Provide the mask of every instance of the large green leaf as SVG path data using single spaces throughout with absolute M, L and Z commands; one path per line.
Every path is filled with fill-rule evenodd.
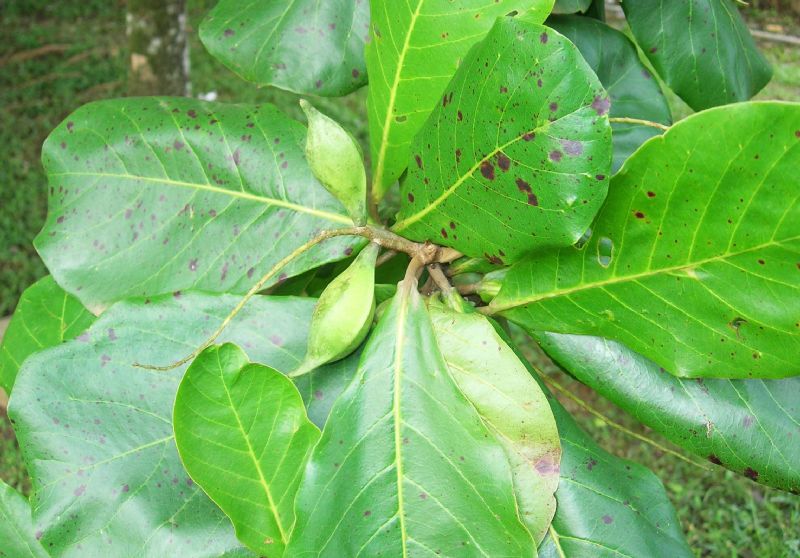
M 94 316 L 83 307 L 78 300 L 61 289 L 49 275 L 27 288 L 20 298 L 15 313 L 6 330 L 0 350 L 0 387 L 10 394 L 19 368 L 27 357 L 34 353 L 59 344 L 78 335 L 94 321 Z
M 286 1 L 266 0 L 243 3 L 239 0 L 221 0 L 200 25 L 200 38 L 211 54 L 243 78 L 261 85 L 271 85 L 295 92 L 331 96 L 344 95 L 365 84 L 367 80 L 364 51 L 369 29 L 369 6 L 367 0 L 298 0 Z
M 571 245 L 583 235 L 606 196 L 611 157 L 611 131 L 607 117 L 610 102 L 599 81 L 571 42 L 550 28 L 505 17 L 499 20 L 485 39 L 468 54 L 446 91 L 444 98 L 414 141 L 408 175 L 402 184 L 401 209 L 394 230 L 415 240 L 429 240 L 454 248 L 470 256 L 483 256 L 496 263 L 512 262 L 536 248 Z
M 308 419 L 301 396 L 289 378 L 272 368 L 250 363 L 245 353 L 235 345 L 227 344 L 206 349 L 189 367 L 177 392 L 173 417 L 176 443 L 183 463 L 192 478 L 221 508 L 232 521 L 239 540 L 261 555 L 282 556 L 294 522 L 294 498 L 307 457 L 321 433 Z
M 757 47 L 738 11 L 735 0 L 686 0 L 676 1 L 626 0 L 621 3 L 629 25 L 638 43 L 657 71 L 675 93 L 696 110 L 750 99 L 768 83 L 772 74 L 770 66 Z
M 635 45 L 622 33 L 596 19 L 578 16 L 556 16 L 549 18 L 547 24 L 566 36 L 574 43 L 607 90 L 611 100 L 610 116 L 640 119 L 668 125 L 672 122 L 670 109 L 658 83 L 640 61 Z M 615 173 L 627 158 L 645 141 L 661 132 L 655 127 L 633 123 L 612 123 L 614 152 L 612 169 Z
M 455 4 L 450 0 L 412 0 L 394 3 L 383 0 L 371 0 L 372 13 L 371 40 L 367 47 L 366 56 L 370 79 L 368 110 L 373 170 L 373 193 L 377 199 L 398 179 L 408 164 L 412 140 L 436 105 L 442 103 L 446 86 L 463 61 L 470 47 L 481 40 L 498 17 L 514 12 L 524 12 L 539 22 L 544 21 L 552 8 L 554 0 L 462 0 Z
M 0 558 L 45 558 L 49 556 L 39 541 L 31 519 L 31 510 L 26 499 L 4 482 L 0 481 Z
M 511 269 L 500 293 L 490 306 L 530 330 L 597 335 L 618 340 L 681 377 L 774 378 L 800 374 L 800 224 L 800 198 L 797 191 L 797 170 L 800 166 L 800 105 L 773 102 L 730 105 L 700 113 L 673 126 L 665 135 L 651 139 L 634 154 L 613 179 L 608 200 L 592 228 L 592 236 L 583 246 L 564 249 L 537 259 L 530 259 Z
M 451 375 L 461 391 L 473 405 L 504 448 L 511 465 L 517 503 L 522 520 L 538 544 L 544 538 L 556 509 L 555 492 L 558 486 L 561 449 L 555 420 L 544 393 L 512 349 L 502 340 L 488 320 L 478 313 L 459 314 L 437 304 L 430 304 L 431 319 L 437 342 Z
M 535 337 L 549 354 L 572 375 L 630 413 L 641 422 L 693 453 L 769 486 L 800 493 L 800 445 L 796 442 L 800 436 L 800 378 L 777 380 L 683 380 L 666 373 L 655 364 L 618 343 L 594 337 L 544 333 L 536 333 Z
M 537 373 L 531 369 L 532 375 L 545 392 L 556 420 L 561 441 L 560 484 L 556 493 L 557 509 L 548 536 L 539 548 L 539 556 L 545 558 L 617 558 L 621 556 L 633 558 L 681 558 L 693 556 L 681 531 L 678 519 L 661 482 L 651 471 L 641 465 L 618 458 L 603 450 L 578 426 L 570 415 L 543 385 Z M 530 366 L 502 330 L 497 330 L 502 338 L 517 351 L 530 370 Z
M 57 556 L 78 557 L 101 555 L 214 557 L 241 552 L 229 520 L 190 479 L 182 466 L 173 440 L 172 407 L 184 368 L 165 373 L 132 367 L 135 362 L 166 365 L 184 356 L 209 337 L 240 298 L 235 296 L 186 293 L 180 295 L 121 302 L 108 309 L 86 333 L 67 343 L 32 356 L 23 365 L 8 408 L 34 485 L 34 522 L 46 548 Z M 256 297 L 226 330 L 220 341 L 232 341 L 243 347 L 250 359 L 284 372 L 292 371 L 302 359 L 314 300 Z
M 540 547 L 539 554 L 542 558 L 611 558 L 615 557 L 680 558 L 693 556 L 682 534 L 678 520 L 661 482 L 652 472 L 638 464 L 620 459 L 604 451 L 581 430 L 567 412 L 552 398 L 551 403 L 557 421 L 562 444 L 561 477 L 557 494 L 557 510 L 547 538 Z
M 517 515 L 510 468 L 504 452 L 480 418 L 456 387 L 438 350 L 426 308 L 416 289 L 416 280 L 406 280 L 381 319 L 364 349 L 357 377 L 336 402 L 304 474 L 297 498 L 297 521 L 287 556 L 414 556 L 439 552 L 446 556 L 473 555 L 518 557 L 535 555 L 535 545 Z
M 273 265 L 320 231 L 352 224 L 343 207 L 314 179 L 304 157 L 305 128 L 270 106 L 223 105 L 184 99 L 143 98 L 108 101 L 87 105 L 69 116 L 50 136 L 43 147 L 43 162 L 50 182 L 50 210 L 46 224 L 35 243 L 52 274 L 67 291 L 77 296 L 91 309 L 129 296 L 148 295 L 195 288 L 217 292 L 244 292 Z M 282 273 L 284 278 L 343 256 L 351 241 L 336 239 L 307 253 Z

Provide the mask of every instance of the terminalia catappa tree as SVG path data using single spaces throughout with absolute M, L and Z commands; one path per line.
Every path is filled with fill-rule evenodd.
M 215 104 L 180 98 L 131 98 L 89 104 L 69 116 L 49 137 L 42 153 L 49 180 L 49 217 L 35 244 L 52 274 L 25 291 L 2 348 L 2 384 L 11 395 L 9 412 L 34 484 L 30 504 L 6 486 L 0 496 L 2 550 L 6 556 L 298 556 L 675 557 L 691 555 L 660 481 L 649 471 L 604 452 L 580 430 L 513 344 L 525 332 L 568 372 L 687 451 L 771 487 L 800 490 L 800 226 L 800 105 L 748 101 L 771 77 L 731 0 L 623 1 L 632 39 L 603 23 L 603 2 L 547 0 L 220 1 L 199 28 L 205 47 L 246 80 L 315 96 L 340 96 L 368 84 L 369 173 L 354 139 L 306 100 L 307 127 L 268 105 Z M 668 87 L 698 112 L 674 125 L 661 87 Z

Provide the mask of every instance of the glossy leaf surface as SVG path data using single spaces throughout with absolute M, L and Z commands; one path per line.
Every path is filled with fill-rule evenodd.
M 665 135 L 649 140 L 614 177 L 608 199 L 592 229 L 592 238 L 581 248 L 567 248 L 536 260 L 529 260 L 513 267 L 492 307 L 530 330 L 597 335 L 618 340 L 680 377 L 775 378 L 800 374 L 800 198 L 797 192 L 797 169 L 800 164 L 800 105 L 773 102 L 732 105 L 703 112 L 674 125 Z
M 573 376 L 676 444 L 705 459 L 733 470 L 763 484 L 800 494 L 800 395 L 800 378 L 777 380 L 687 380 L 675 378 L 650 361 L 618 343 L 594 337 L 543 333 L 533 335 L 548 353 Z
M 556 420 L 561 441 L 562 451 L 556 513 L 547 537 L 539 548 L 539 556 L 545 558 L 619 557 L 686 558 L 693 556 L 684 538 L 678 519 L 661 482 L 651 471 L 641 465 L 612 456 L 595 443 L 575 422 L 569 413 L 545 388 L 537 373 L 531 369 L 531 374 L 545 392 Z M 502 338 L 519 353 L 502 330 L 497 330 Z
M 289 378 L 272 368 L 250 363 L 245 353 L 233 343 L 207 349 L 190 365 L 178 389 L 173 416 L 176 443 L 182 462 L 192 478 L 220 507 L 232 521 L 239 540 L 261 555 L 282 556 L 294 522 L 294 497 L 307 456 L 321 433 L 308 419 L 301 396 Z
M 652 472 L 638 464 L 615 457 L 602 449 L 577 426 L 569 414 L 553 399 L 553 410 L 556 416 L 562 445 L 561 480 L 556 495 L 558 506 L 548 537 L 539 548 L 539 556 L 545 558 L 613 557 L 686 558 L 693 556 L 684 538 L 678 519 L 661 482 Z
M 121 298 L 195 288 L 216 292 L 244 292 L 276 263 L 321 230 L 352 224 L 343 207 L 314 178 L 304 158 L 305 128 L 270 106 L 223 105 L 184 99 L 144 98 L 107 101 L 86 105 L 67 118 L 50 136 L 43 147 L 43 161 L 50 183 L 49 217 L 35 244 L 51 272 L 61 285 L 94 310 Z M 343 257 L 352 240 L 335 239 L 305 254 L 275 278 L 286 277 Z
M 450 79 L 462 63 L 470 47 L 482 39 L 497 19 L 515 11 L 527 13 L 538 22 L 543 22 L 552 9 L 553 0 L 498 0 L 491 2 L 480 0 L 463 0 L 455 4 L 450 0 L 414 0 L 396 3 L 383 0 L 371 0 L 372 12 L 371 38 L 366 51 L 367 65 L 370 76 L 368 111 L 373 170 L 373 191 L 380 198 L 400 176 L 408 164 L 411 142 L 437 104 L 442 102 L 442 96 Z
M 772 74 L 769 64 L 760 52 L 739 13 L 735 0 L 686 0 L 680 1 L 626 0 L 621 3 L 628 23 L 640 47 L 669 87 L 693 108 L 698 111 L 719 105 L 749 100 L 768 83 Z
M 0 481 L 0 558 L 45 558 L 49 556 L 39 541 L 31 519 L 31 509 L 25 498 L 4 482 Z
M 323 2 L 309 0 L 276 1 L 272 0 L 243 3 L 239 0 L 221 0 L 200 25 L 200 37 L 204 45 L 214 57 L 243 78 L 262 86 L 269 85 L 300 93 L 329 96 L 344 95 L 364 85 L 367 81 L 364 50 L 369 28 L 369 6 L 367 0 L 327 0 Z
M 31 357 L 22 368 L 8 408 L 34 485 L 34 524 L 42 534 L 42 542 L 56 556 L 118 555 L 159 556 L 215 557 L 242 553 L 229 520 L 189 478 L 179 458 L 173 438 L 172 411 L 176 391 L 185 369 L 162 372 L 133 367 L 133 363 L 166 365 L 182 357 L 206 340 L 238 301 L 238 296 L 187 294 L 116 303 L 81 337 Z M 313 301 L 288 298 L 275 299 L 255 297 L 219 339 L 234 342 L 244 348 L 250 359 L 287 373 L 302 360 Z
M 453 80 L 447 86 L 444 97 L 414 141 L 409 171 L 401 190 L 401 208 L 394 230 L 417 241 L 427 240 L 453 247 L 469 256 L 482 256 L 495 263 L 511 263 L 534 249 L 571 245 L 582 236 L 606 196 L 611 156 L 611 131 L 607 117 L 610 104 L 606 93 L 574 45 L 558 33 L 546 27 L 510 18 L 499 19 L 487 37 L 468 54 Z
M 430 313 L 437 342 L 453 379 L 503 447 L 511 465 L 515 491 L 520 517 L 538 544 L 546 534 L 556 508 L 555 492 L 558 486 L 561 451 L 557 427 L 545 394 L 513 351 L 498 335 L 486 317 L 476 313 L 456 313 L 438 304 L 430 304 Z
M 503 451 L 474 410 L 457 389 L 438 350 L 428 315 L 414 280 L 401 283 L 398 293 L 378 324 L 364 350 L 357 377 L 336 402 L 306 470 L 297 498 L 297 522 L 287 556 L 414 556 L 440 551 L 442 555 L 531 556 L 536 546 L 518 518 L 514 500 L 511 471 Z
M 589 8 L 592 3 L 592 0 L 556 0 L 553 9 L 553 14 L 572 14 L 580 12 L 583 13 Z
M 640 61 L 634 44 L 622 33 L 594 18 L 578 16 L 558 16 L 549 18 L 547 24 L 566 36 L 576 45 L 607 91 L 611 100 L 610 117 L 622 117 L 640 119 L 668 125 L 672 122 L 670 109 L 658 83 Z M 627 158 L 646 140 L 662 132 L 658 129 L 650 126 L 631 123 L 612 123 L 614 150 L 612 172 L 616 172 Z
M 34 353 L 59 344 L 78 335 L 94 321 L 94 316 L 84 308 L 78 300 L 61 289 L 49 275 L 27 288 L 20 298 L 13 316 L 4 335 L 0 352 L 0 387 L 8 393 L 12 390 L 18 370 L 27 357 Z

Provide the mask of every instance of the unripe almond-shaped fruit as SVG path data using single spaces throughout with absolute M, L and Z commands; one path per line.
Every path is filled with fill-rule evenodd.
M 316 110 L 309 102 L 301 99 L 300 104 L 308 119 L 308 131 L 305 152 L 307 160 L 314 175 L 332 195 L 341 201 L 356 226 L 363 226 L 367 220 L 366 200 L 367 179 L 361 151 L 355 139 L 335 121 Z
M 375 307 L 375 264 L 380 249 L 377 244 L 369 243 L 361 252 L 345 271 L 335 278 L 323 291 L 313 312 L 308 339 L 308 349 L 304 361 L 290 376 L 295 377 L 303 375 L 322 365 L 344 358 L 354 351 L 364 340 L 372 324 Z

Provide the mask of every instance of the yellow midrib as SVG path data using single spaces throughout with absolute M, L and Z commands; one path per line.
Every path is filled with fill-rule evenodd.
M 288 542 L 288 538 L 281 521 L 280 515 L 272 497 L 270 489 L 265 477 L 260 463 L 256 455 L 246 431 L 232 400 L 230 392 L 224 378 L 222 376 L 220 379 L 238 428 L 246 444 L 248 453 L 255 467 L 259 477 L 259 482 L 265 493 L 273 516 L 281 538 L 281 541 L 285 546 Z M 222 364 L 220 361 L 219 366 L 220 372 L 222 369 Z M 219 351 L 216 356 L 219 360 Z
M 800 235 L 776 241 L 772 240 L 750 248 L 736 252 L 731 252 L 685 264 L 643 272 L 632 275 L 615 277 L 605 280 L 582 284 L 565 289 L 559 289 L 542 294 L 519 299 L 503 304 L 490 303 L 488 314 L 494 314 L 518 307 L 580 292 L 625 282 L 634 281 L 662 274 L 668 274 L 676 272 L 689 270 L 700 266 L 721 261 L 730 258 L 757 251 L 772 246 L 777 246 L 794 241 L 800 240 Z
M 75 172 L 64 172 L 60 173 L 49 173 L 48 176 L 84 176 L 104 178 L 112 178 L 141 181 L 207 191 L 280 207 L 307 214 L 330 221 L 349 225 L 353 224 L 352 220 L 344 215 L 318 210 L 284 200 L 261 196 L 247 192 L 222 188 L 206 183 L 187 182 L 163 177 L 150 177 L 119 173 Z
M 389 137 L 393 113 L 405 57 L 409 49 L 411 37 L 414 31 L 415 25 L 425 0 L 419 0 L 415 10 L 412 14 L 410 23 L 408 27 L 403 46 L 399 54 L 394 78 L 390 90 L 390 95 L 385 117 L 382 133 L 381 143 L 379 148 L 374 179 L 373 180 L 373 188 L 382 191 L 385 168 L 386 156 L 388 151 Z
M 409 285 L 403 287 L 406 291 L 402 298 L 397 323 L 395 341 L 393 396 L 393 408 L 395 455 L 397 476 L 398 512 L 403 558 L 407 557 L 406 537 L 407 538 L 404 513 L 402 445 L 401 432 L 402 418 L 400 410 L 401 398 L 401 386 L 403 345 L 405 341 L 405 327 L 407 316 L 409 300 L 408 301 Z

